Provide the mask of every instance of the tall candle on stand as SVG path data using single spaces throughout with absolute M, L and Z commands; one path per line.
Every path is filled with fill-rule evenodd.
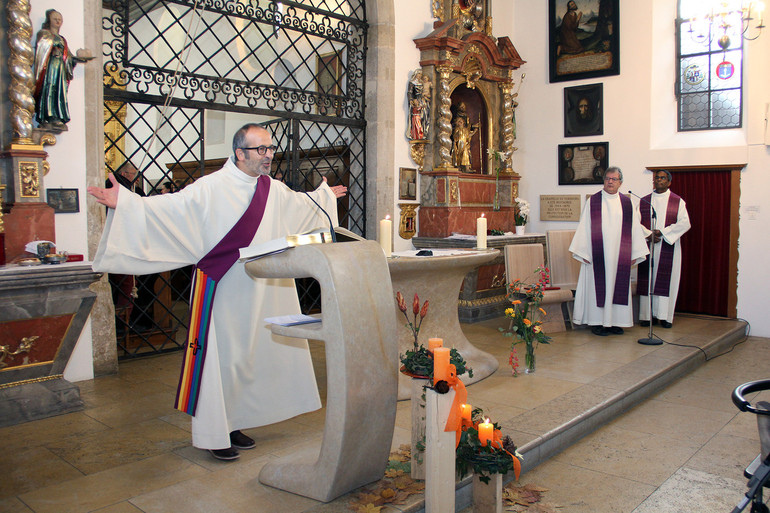
M 487 220 L 482 213 L 481 217 L 477 218 L 477 249 L 487 249 Z
M 379 241 L 382 248 L 384 252 L 386 257 L 391 257 L 392 251 L 391 247 L 392 245 L 392 222 L 388 214 L 385 218 L 380 221 L 380 231 L 379 235 L 380 237 Z
M 435 350 L 436 348 L 443 347 L 443 339 L 439 338 L 429 338 L 428 343 L 429 343 L 429 347 L 428 348 L 431 352 Z
M 450 349 L 443 347 L 436 347 L 433 352 L 434 361 L 433 384 L 435 385 L 440 380 L 448 381 L 449 375 Z
M 488 445 L 493 439 L 493 424 L 489 422 L 488 417 L 485 422 L 478 424 L 478 434 L 481 445 L 484 446 Z

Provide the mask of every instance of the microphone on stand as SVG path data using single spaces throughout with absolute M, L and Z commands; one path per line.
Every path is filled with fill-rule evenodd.
M 629 190 L 628 193 L 636 197 L 641 201 L 649 205 L 651 212 L 651 220 L 652 242 L 650 245 L 650 254 L 648 260 L 648 295 L 650 319 L 649 322 L 649 333 L 647 338 L 638 339 L 638 344 L 649 345 L 661 345 L 664 343 L 658 338 L 654 338 L 653 331 L 652 315 L 653 307 L 652 288 L 654 266 L 653 262 L 654 258 L 654 249 L 655 245 L 654 236 L 655 222 L 657 218 L 655 210 L 651 202 Z
M 304 194 L 323 212 L 329 222 L 332 242 L 337 242 L 336 235 L 333 224 L 331 218 L 324 208 L 309 195 L 307 191 L 303 191 Z

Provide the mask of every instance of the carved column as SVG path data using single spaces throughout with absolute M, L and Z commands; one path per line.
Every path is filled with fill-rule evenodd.
M 24 247 L 27 242 L 34 240 L 46 240 L 55 241 L 54 218 L 53 209 L 46 204 L 41 193 L 44 189 L 43 174 L 47 170 L 46 153 L 42 148 L 48 139 L 37 141 L 31 124 L 34 111 L 33 88 L 34 84 L 33 67 L 34 52 L 31 44 L 32 30 L 29 14 L 31 8 L 29 0 L 9 0 L 7 7 L 9 56 L 8 63 L 10 77 L 9 96 L 11 106 L 12 144 L 0 154 L 3 164 L 5 190 L 4 199 L 4 209 L 7 213 L 3 219 L 4 231 L 3 243 L 7 262 L 25 255 Z
M 451 102 L 449 86 L 449 81 L 452 70 L 450 66 L 438 66 L 437 70 L 439 74 L 438 86 L 439 100 L 438 132 L 439 155 L 439 168 L 447 169 L 451 164 Z
M 10 52 L 8 63 L 10 78 L 9 96 L 12 104 L 11 115 L 11 120 L 14 137 L 13 142 L 20 144 L 32 144 L 32 118 L 34 111 L 34 103 L 32 95 L 32 88 L 35 80 L 32 73 L 34 52 L 31 44 L 32 32 L 31 21 L 29 15 L 31 7 L 29 0 L 9 0 L 7 7 L 7 17 L 9 25 L 8 34 L 8 40 Z
M 514 113 L 514 94 L 512 94 L 513 86 L 512 80 L 498 84 L 502 92 L 503 106 L 502 130 L 501 135 L 501 151 L 506 154 L 512 157 L 514 151 L 515 134 Z M 509 158 L 503 162 L 504 167 L 503 172 L 509 173 L 512 172 L 512 158 Z

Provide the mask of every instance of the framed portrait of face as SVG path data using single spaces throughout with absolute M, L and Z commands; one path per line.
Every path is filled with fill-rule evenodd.
M 603 85 L 599 83 L 582 86 L 564 88 L 564 137 L 603 135 Z

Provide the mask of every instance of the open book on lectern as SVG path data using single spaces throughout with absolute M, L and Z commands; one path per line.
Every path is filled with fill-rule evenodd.
M 289 235 L 266 242 L 245 247 L 239 250 L 240 256 L 238 262 L 247 262 L 259 258 L 283 252 L 293 247 L 309 244 L 324 243 L 330 243 L 334 241 L 328 228 L 319 228 L 302 234 L 297 234 Z

